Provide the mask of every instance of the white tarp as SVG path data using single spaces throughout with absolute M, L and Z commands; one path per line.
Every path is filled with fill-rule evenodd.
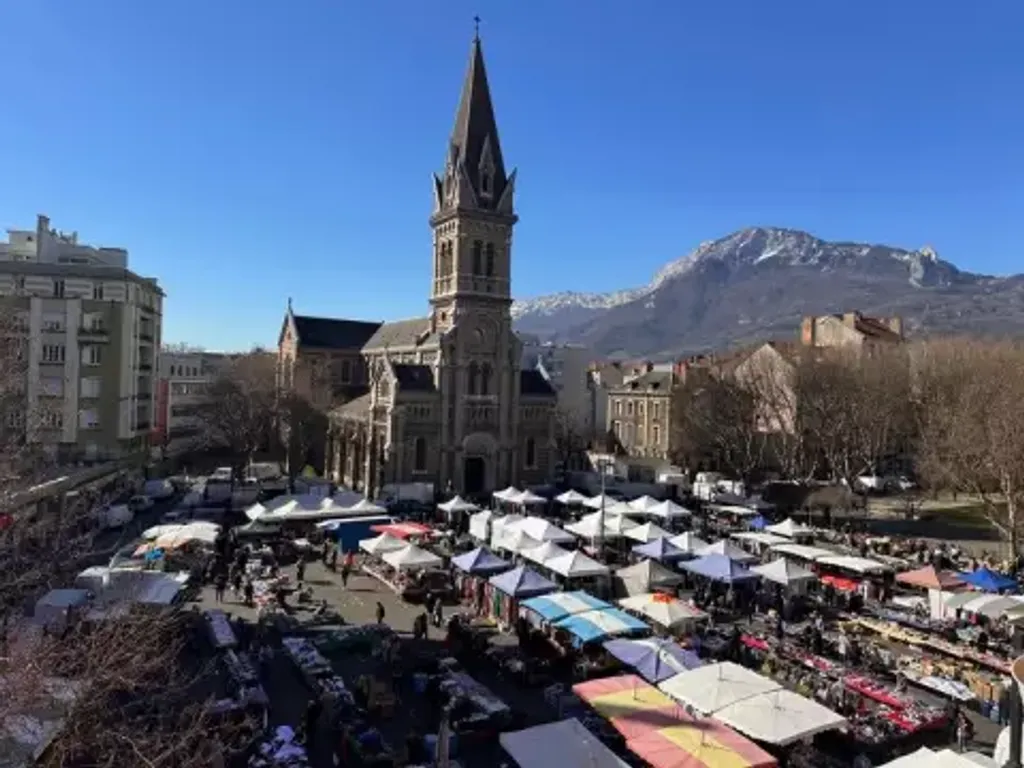
M 601 511 L 584 516 L 578 523 L 567 525 L 565 529 L 571 533 L 582 538 L 593 539 L 601 537 Z M 604 515 L 603 537 L 607 539 L 621 537 L 626 530 L 637 526 L 636 522 L 619 515 L 606 513 Z
M 671 534 L 656 524 L 649 522 L 629 528 L 623 532 L 626 537 L 643 543 L 647 543 L 660 538 L 669 538 Z
M 783 558 L 779 558 L 769 563 L 752 567 L 751 571 L 758 574 L 763 578 L 778 584 L 789 586 L 797 583 L 817 580 L 817 575 L 811 571 Z
M 976 752 L 970 752 L 959 754 L 949 749 L 937 752 L 925 747 L 913 753 L 900 757 L 893 761 L 883 764 L 878 768 L 977 768 L 981 766 L 985 768 L 998 768 L 1003 765 L 1009 756 L 1008 751 L 1003 760 L 1000 760 L 999 745 L 997 741 L 994 759 Z
M 518 529 L 532 538 L 540 542 L 549 541 L 559 543 L 570 543 L 576 540 L 573 535 L 553 524 L 543 518 L 534 516 L 528 516 L 516 525 Z
M 845 718 L 816 702 L 785 689 L 779 689 L 736 701 L 713 712 L 714 718 L 753 739 L 769 744 L 784 746 L 820 733 L 845 727 L 847 723 Z
M 594 576 L 607 575 L 609 571 L 608 567 L 579 551 L 570 551 L 560 556 L 552 558 L 544 563 L 544 567 L 566 578 L 590 577 Z
M 546 541 L 536 547 L 524 550 L 519 553 L 523 558 L 535 563 L 544 565 L 547 561 L 557 557 L 563 556 L 569 552 L 552 541 Z
M 386 553 L 400 550 L 408 546 L 408 542 L 398 538 L 388 533 L 383 533 L 375 537 L 362 540 L 360 540 L 358 545 L 361 550 L 373 555 L 382 555 Z
M 735 702 L 780 689 L 780 685 L 772 680 L 731 662 L 721 662 L 700 667 L 678 674 L 660 683 L 658 687 L 673 698 L 705 715 L 710 715 Z
M 522 768 L 567 768 L 578 766 L 589 768 L 629 768 L 628 764 L 619 758 L 574 717 L 563 721 L 533 727 L 528 729 L 500 734 L 499 741 L 505 752 Z
M 692 517 L 692 511 L 670 500 L 665 500 L 657 505 L 646 510 L 646 513 L 664 520 L 668 520 Z
M 490 536 L 491 550 L 504 549 L 508 550 L 512 548 L 504 546 L 505 539 L 510 539 L 517 529 L 518 523 L 525 519 L 524 516 L 516 514 L 511 514 L 499 517 L 493 517 L 490 522 Z
M 691 532 L 687 531 L 669 539 L 669 543 L 676 547 L 686 554 L 695 555 L 701 550 L 708 546 L 708 542 L 701 539 Z
M 783 522 L 765 527 L 767 531 L 791 539 L 802 536 L 808 536 L 813 535 L 813 529 L 805 525 L 799 524 L 791 518 L 787 518 Z
M 398 570 L 405 570 L 423 568 L 438 567 L 443 563 L 442 559 L 436 555 L 413 544 L 407 544 L 403 549 L 385 553 L 382 560 Z
M 490 531 L 493 514 L 485 510 L 469 516 L 469 534 L 477 540 L 487 542 L 490 538 Z
M 834 551 L 817 547 L 806 545 L 788 543 L 776 545 L 771 547 L 772 551 L 776 554 L 812 562 L 824 558 L 830 557 L 836 554 Z
M 817 563 L 839 569 L 851 571 L 860 574 L 879 573 L 892 569 L 880 562 L 867 558 L 841 555 L 837 556 L 818 557 Z
M 612 497 L 605 494 L 600 494 L 583 501 L 583 505 L 593 509 L 600 509 L 603 505 L 606 509 L 620 503 L 618 499 Z
M 699 609 L 693 608 L 676 599 L 666 599 L 665 595 L 647 593 L 626 598 L 618 601 L 619 605 L 624 609 L 641 614 L 647 619 L 667 629 L 674 629 L 685 625 L 694 621 L 707 618 L 707 614 Z

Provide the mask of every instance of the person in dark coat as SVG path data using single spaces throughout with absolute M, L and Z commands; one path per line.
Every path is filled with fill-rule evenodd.
M 385 609 L 382 603 L 378 601 L 376 604 L 375 614 L 377 623 L 381 625 L 384 621 L 385 615 Z
M 319 699 L 314 699 L 309 702 L 306 710 L 304 723 L 305 727 L 307 750 L 311 749 L 316 741 L 320 718 L 323 710 L 323 705 Z

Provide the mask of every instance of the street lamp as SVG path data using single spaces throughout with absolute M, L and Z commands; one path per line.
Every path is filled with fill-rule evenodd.
M 607 469 L 614 466 L 614 462 L 608 458 L 597 459 L 596 464 L 600 474 L 600 499 L 599 526 L 597 542 L 597 554 L 599 559 L 603 554 L 605 538 L 606 498 L 605 494 Z

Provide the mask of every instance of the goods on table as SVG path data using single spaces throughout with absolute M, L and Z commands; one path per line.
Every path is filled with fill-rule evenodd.
M 335 699 L 340 699 L 351 700 L 351 695 L 343 679 L 335 675 L 330 676 L 317 678 L 317 684 L 320 690 L 323 695 Z
M 315 642 L 317 648 L 326 653 L 360 651 L 370 651 L 380 645 L 385 638 L 393 635 L 393 630 L 385 624 L 368 624 L 364 625 L 350 625 L 326 632 L 318 636 Z
M 305 675 L 314 678 L 333 675 L 333 669 L 330 664 L 310 641 L 304 638 L 294 637 L 284 637 L 282 643 L 287 654 Z
M 228 672 L 232 679 L 239 683 L 249 683 L 258 682 L 259 677 L 250 657 L 246 654 L 239 654 L 229 649 L 223 656 L 223 661 Z
M 222 610 L 212 609 L 205 612 L 205 617 L 212 641 L 215 646 L 219 648 L 231 648 L 237 646 L 237 639 L 227 614 Z
M 250 759 L 249 764 L 250 768 L 308 768 L 310 764 L 305 748 L 300 744 L 296 742 L 294 731 L 288 726 L 278 726 L 270 738 L 258 745 L 256 754 Z

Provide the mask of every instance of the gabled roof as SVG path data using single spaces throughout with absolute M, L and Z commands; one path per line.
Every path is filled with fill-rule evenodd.
M 520 371 L 520 391 L 521 395 L 532 396 L 544 396 L 555 397 L 556 393 L 547 379 L 537 370 L 528 369 Z
M 430 328 L 430 318 L 415 318 L 413 319 L 403 320 L 379 324 L 374 333 L 368 337 L 362 346 L 364 351 L 383 350 L 389 348 L 415 347 L 422 343 Z
M 436 387 L 433 370 L 430 366 L 414 364 L 392 364 L 392 370 L 400 390 L 420 392 L 436 392 Z
M 292 315 L 299 346 L 332 349 L 345 349 L 360 350 L 382 324 L 380 322 L 351 320 L 296 315 Z

